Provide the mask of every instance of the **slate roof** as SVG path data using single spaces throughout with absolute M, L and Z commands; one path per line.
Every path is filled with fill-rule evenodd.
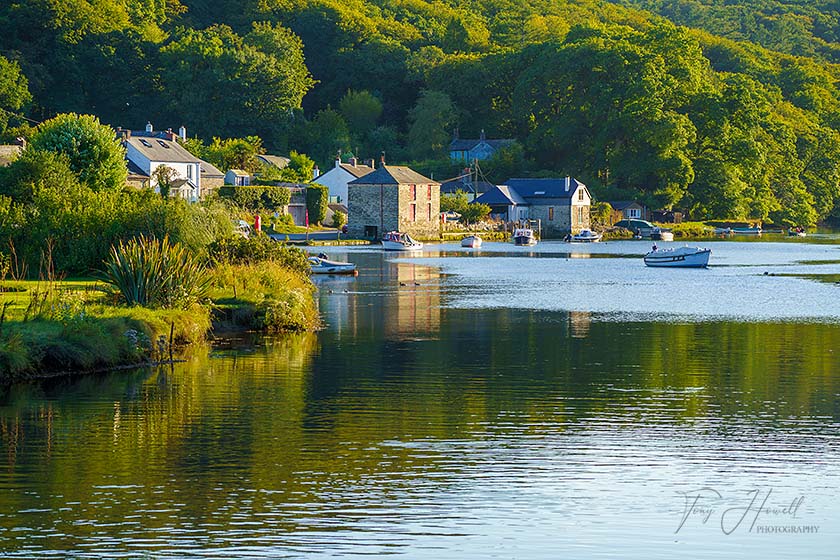
M 566 182 L 567 178 L 511 178 L 504 182 L 504 185 L 508 186 L 523 198 L 527 199 L 532 198 L 571 198 L 576 190 L 580 186 L 586 186 L 573 178 L 568 178 L 569 184 L 568 191 L 566 188 Z
M 0 166 L 4 166 L 9 165 L 12 161 L 18 157 L 22 150 L 22 147 L 18 145 L 0 145 Z
M 351 174 L 356 178 L 360 178 L 376 170 L 372 167 L 358 164 L 354 166 L 348 163 L 341 163 L 340 167 Z
M 232 173 L 236 176 L 245 177 L 249 177 L 250 175 L 248 172 L 240 169 L 231 169 L 227 172 Z
M 635 204 L 641 207 L 645 206 L 635 201 L 611 201 L 607 203 L 610 204 L 615 211 L 621 211 L 634 204 Z
M 165 139 L 150 137 L 133 137 L 125 139 L 126 143 L 133 147 L 151 161 L 156 162 L 189 163 L 195 163 L 201 161 L 176 142 Z
M 341 212 L 345 214 L 349 213 L 348 212 L 348 209 L 346 205 L 338 203 L 334 203 L 336 204 L 328 204 L 328 208 L 334 212 Z
M 199 160 L 200 164 L 200 173 L 202 177 L 215 178 L 224 178 L 224 173 L 220 170 L 208 162 L 203 160 Z
M 492 206 L 507 205 L 528 205 L 528 202 L 521 197 L 516 191 L 511 189 L 504 185 L 500 185 L 493 188 L 475 199 L 475 203 L 483 203 Z
M 441 183 L 441 193 L 454 193 L 460 190 L 468 193 L 472 193 L 474 188 L 477 194 L 482 194 L 489 191 L 495 187 L 493 184 L 485 181 L 468 181 L 466 182 L 462 179 L 456 179 Z
M 381 167 L 370 173 L 362 177 L 349 182 L 348 185 L 381 185 L 420 184 L 440 184 L 404 166 L 390 166 L 386 165 Z
M 513 143 L 514 139 L 456 139 L 451 141 L 449 148 L 450 151 L 469 151 L 473 149 L 480 143 L 484 142 L 491 146 L 494 150 L 498 150 L 507 146 Z
M 262 154 L 256 156 L 258 160 L 267 165 L 282 169 L 288 166 L 290 159 L 286 157 L 266 154 Z
M 127 159 L 127 165 L 129 176 L 141 177 L 145 178 L 149 178 L 149 175 L 133 162 Z

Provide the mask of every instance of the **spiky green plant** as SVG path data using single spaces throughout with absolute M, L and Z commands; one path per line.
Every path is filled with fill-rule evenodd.
M 198 302 L 207 298 L 211 278 L 208 271 L 198 258 L 178 243 L 171 243 L 167 236 L 160 240 L 141 236 L 112 248 L 101 278 L 110 288 L 111 292 L 120 296 L 127 305 L 137 305 L 153 308 L 185 309 Z

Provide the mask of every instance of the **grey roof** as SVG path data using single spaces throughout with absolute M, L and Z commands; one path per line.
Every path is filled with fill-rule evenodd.
M 344 204 L 336 203 L 334 204 L 328 204 L 328 208 L 334 212 L 339 211 L 346 214 L 348 213 L 348 208 Z
M 634 201 L 609 201 L 608 204 L 610 204 L 615 211 L 621 211 L 625 209 L 634 204 L 644 208 L 644 205 L 638 202 Z
M 494 188 L 495 185 L 486 181 L 470 181 L 466 178 L 447 181 L 441 183 L 441 193 L 454 193 L 460 190 L 469 193 L 475 192 L 478 194 L 482 194 Z
M 22 151 L 22 147 L 18 145 L 0 145 L 0 166 L 8 165 L 18 157 Z
M 508 186 L 523 198 L 552 198 L 567 199 L 571 198 L 579 186 L 586 186 L 573 178 L 566 178 L 511 178 L 504 182 L 504 185 Z M 568 190 L 566 186 L 567 179 L 569 186 Z
M 222 178 L 224 177 L 224 173 L 210 163 L 203 160 L 199 160 L 200 164 L 200 172 L 202 177 Z
M 146 173 L 138 166 L 133 162 L 127 159 L 127 164 L 129 176 L 137 176 L 147 178 L 150 176 Z
M 258 160 L 267 165 L 282 169 L 288 166 L 290 159 L 286 157 L 266 154 L 262 154 L 256 156 Z
M 521 197 L 516 191 L 511 189 L 504 185 L 500 185 L 493 188 L 475 199 L 475 203 L 483 203 L 491 206 L 508 205 L 528 205 L 528 202 Z
M 200 162 L 200 159 L 190 153 L 176 142 L 165 139 L 150 137 L 132 137 L 124 140 L 151 161 L 156 162 L 191 163 L 195 163 Z
M 451 141 L 449 148 L 450 151 L 467 151 L 471 150 L 484 141 L 495 150 L 498 150 L 507 146 L 513 143 L 513 139 L 456 139 Z
M 357 164 L 354 166 L 348 163 L 341 163 L 340 167 L 351 174 L 356 178 L 360 178 L 376 170 L 373 167 Z
M 388 185 L 411 184 L 440 184 L 404 166 L 390 166 L 386 165 L 362 177 L 349 182 L 348 185 Z

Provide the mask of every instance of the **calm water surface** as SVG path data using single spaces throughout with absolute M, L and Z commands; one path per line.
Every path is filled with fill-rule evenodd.
M 840 541 L 840 290 L 840 248 L 806 243 L 713 243 L 712 268 L 692 271 L 646 269 L 639 258 L 649 245 L 638 241 L 588 246 L 543 243 L 529 250 L 489 243 L 478 253 L 443 244 L 403 258 L 367 249 L 335 250 L 330 255 L 360 264 L 359 278 L 318 278 L 326 329 L 318 334 L 273 338 L 230 338 L 191 354 L 187 364 L 11 387 L 0 394 L 0 557 L 269 557 L 399 555 L 414 558 L 792 558 L 837 558 Z

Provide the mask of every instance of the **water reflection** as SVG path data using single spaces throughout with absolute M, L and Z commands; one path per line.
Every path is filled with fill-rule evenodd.
M 0 555 L 111 557 L 141 553 L 159 557 L 272 557 L 332 554 L 404 554 L 414 557 L 555 557 L 576 549 L 584 556 L 672 558 L 688 549 L 738 557 L 831 557 L 838 541 L 840 453 L 837 449 L 840 325 L 715 322 L 672 324 L 661 322 L 602 322 L 591 313 L 443 307 L 455 290 L 436 269 L 371 251 L 351 255 L 362 271 L 358 278 L 321 280 L 320 305 L 328 327 L 318 335 L 231 340 L 197 352 L 186 363 L 164 368 L 13 387 L 0 397 Z M 806 540 L 722 534 L 696 523 L 674 536 L 683 502 L 678 492 L 710 485 L 729 495 L 756 487 L 807 496 L 801 516 L 823 529 Z

